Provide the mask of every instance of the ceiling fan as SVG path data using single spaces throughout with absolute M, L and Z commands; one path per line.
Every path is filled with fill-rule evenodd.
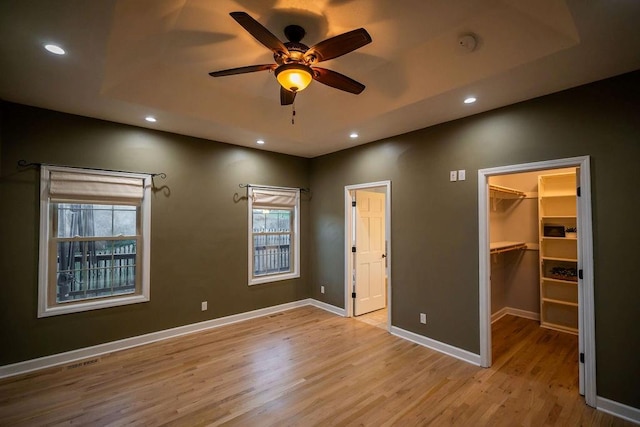
M 364 85 L 344 75 L 328 69 L 316 67 L 317 63 L 335 58 L 358 49 L 372 41 L 371 37 L 364 28 L 353 30 L 325 40 L 311 47 L 300 42 L 306 33 L 304 29 L 297 25 L 290 25 L 283 29 L 288 42 L 283 43 L 261 24 L 245 12 L 233 12 L 229 14 L 247 31 L 261 43 L 272 51 L 276 63 L 247 66 L 218 71 L 208 73 L 214 77 L 218 77 L 269 70 L 274 72 L 277 79 L 281 86 L 280 91 L 281 106 L 293 104 L 296 94 L 307 87 L 312 79 L 334 88 L 355 94 L 359 94 L 365 89 Z

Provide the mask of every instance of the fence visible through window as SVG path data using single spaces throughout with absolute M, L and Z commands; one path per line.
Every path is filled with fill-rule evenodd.
M 254 235 L 254 275 L 257 276 L 268 274 L 287 272 L 291 272 L 291 266 L 290 261 L 291 257 L 290 248 L 290 234 L 266 233 L 259 235 Z
M 291 249 L 292 211 L 288 209 L 253 209 L 253 273 L 255 277 L 273 274 L 292 272 L 291 253 Z
M 136 206 L 91 204 L 75 204 L 59 203 L 54 205 L 56 218 L 54 234 L 56 253 L 56 302 L 60 303 L 86 299 L 136 293 L 137 233 Z
M 136 286 L 136 241 L 86 241 L 84 242 L 66 242 L 58 243 L 58 259 L 57 278 L 58 288 L 57 302 L 134 293 Z

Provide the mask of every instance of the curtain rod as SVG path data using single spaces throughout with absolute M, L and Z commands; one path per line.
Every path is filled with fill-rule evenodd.
M 28 163 L 24 160 L 18 160 L 18 166 L 24 168 L 35 166 L 53 166 L 73 168 L 80 168 L 88 170 L 101 171 L 111 172 L 134 173 L 150 175 L 152 177 L 158 176 L 163 179 L 166 179 L 167 175 L 163 172 L 158 173 L 136 172 L 119 170 L 98 168 L 83 167 L 62 165 L 34 162 Z
M 263 185 L 249 184 L 251 183 L 246 184 L 240 183 L 239 186 L 241 188 L 250 188 L 248 187 L 256 188 L 275 189 L 279 189 L 288 190 L 293 188 L 298 189 L 303 192 L 310 192 L 310 188 L 294 187 L 289 187 L 271 186 Z

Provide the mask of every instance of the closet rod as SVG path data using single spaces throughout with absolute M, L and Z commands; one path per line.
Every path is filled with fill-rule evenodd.
M 517 195 L 519 197 L 527 196 L 526 195 L 526 193 L 515 189 L 498 185 L 493 184 L 489 184 L 489 189 L 495 191 L 500 192 Z
M 136 172 L 119 170 L 99 168 L 72 166 L 44 163 L 34 162 L 28 163 L 24 160 L 18 160 L 18 166 L 24 168 L 35 166 L 53 166 L 73 168 L 80 168 L 88 170 L 111 172 L 133 173 L 150 175 L 152 177 L 158 176 L 163 179 L 166 179 L 167 177 L 166 173 L 162 172 L 158 173 Z
M 510 242 L 506 241 L 504 242 L 498 242 L 490 243 L 490 254 L 497 254 L 506 252 L 511 251 L 519 250 L 523 250 L 527 249 L 527 244 L 523 242 Z
M 274 189 L 280 189 L 285 190 L 298 189 L 303 192 L 310 192 L 310 188 L 294 187 L 285 187 L 275 186 L 259 185 L 247 183 L 247 184 L 240 183 L 239 186 L 241 188 L 253 188 Z

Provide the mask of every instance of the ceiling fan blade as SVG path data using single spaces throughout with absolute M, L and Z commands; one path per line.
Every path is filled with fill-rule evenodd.
M 279 53 L 287 56 L 290 54 L 288 49 L 280 40 L 261 24 L 245 12 L 231 12 L 230 15 L 234 19 L 257 40 L 275 53 Z
M 304 55 L 305 59 L 315 62 L 320 62 L 332 59 L 353 51 L 371 42 L 371 37 L 363 27 L 325 40 L 311 47 Z
M 273 70 L 278 66 L 275 64 L 263 64 L 261 65 L 255 65 L 235 68 L 218 71 L 208 73 L 213 77 L 219 77 L 240 74 L 248 73 L 267 70 Z
M 293 104 L 294 100 L 295 100 L 296 92 L 292 92 L 288 90 L 281 86 L 280 89 L 280 95 L 281 105 L 289 105 Z
M 314 74 L 313 78 L 319 82 L 337 89 L 356 94 L 360 94 L 365 89 L 365 85 L 362 84 L 344 75 L 331 70 L 317 67 L 313 67 Z

